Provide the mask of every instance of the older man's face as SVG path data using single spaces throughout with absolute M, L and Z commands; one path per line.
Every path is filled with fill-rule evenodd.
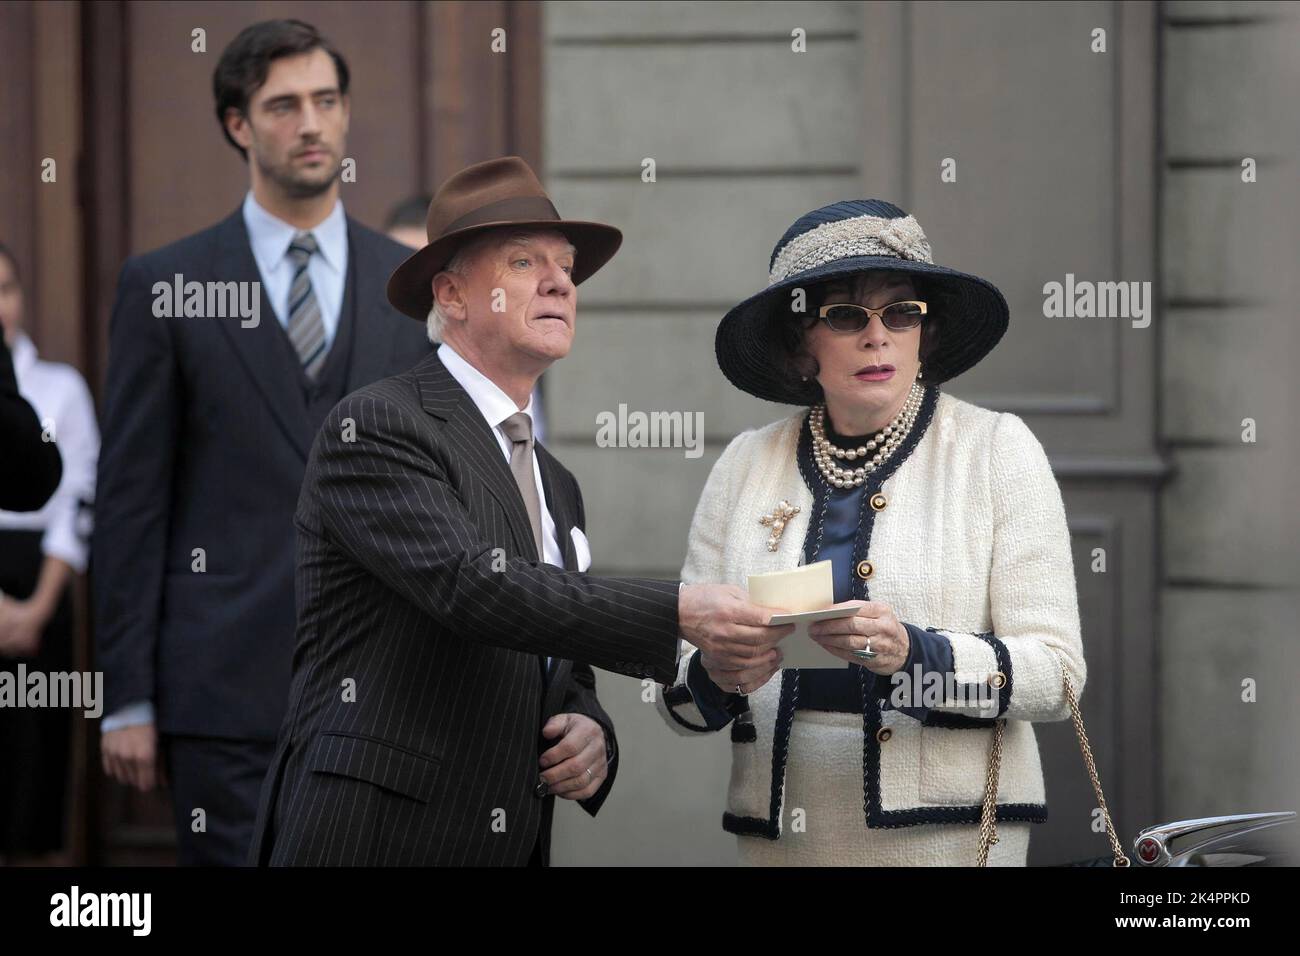
M 485 243 L 471 260 L 463 284 L 465 323 L 458 326 L 485 358 L 508 367 L 532 366 L 541 369 L 568 354 L 574 337 L 577 291 L 573 281 L 574 249 L 566 237 L 556 230 L 504 234 Z

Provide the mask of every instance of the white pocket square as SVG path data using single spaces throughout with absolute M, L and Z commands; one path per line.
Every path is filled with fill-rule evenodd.
M 588 539 L 580 528 L 573 526 L 571 530 L 571 537 L 574 545 L 579 571 L 583 572 L 587 571 L 591 564 L 591 554 Z

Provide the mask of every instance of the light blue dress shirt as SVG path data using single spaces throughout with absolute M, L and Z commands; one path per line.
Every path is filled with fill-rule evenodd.
M 289 315 L 289 297 L 295 267 L 287 255 L 290 242 L 300 230 L 273 215 L 258 204 L 251 191 L 245 197 L 242 210 L 252 249 L 267 296 L 281 326 L 287 330 Z M 319 251 L 308 260 L 308 274 L 321 311 L 327 346 L 332 346 L 339 322 L 348 265 L 348 247 L 346 218 L 341 200 L 337 202 L 325 220 L 310 230 L 317 242 Z

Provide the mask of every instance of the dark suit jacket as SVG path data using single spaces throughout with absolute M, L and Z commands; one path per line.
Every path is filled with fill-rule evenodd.
M 18 390 L 10 352 L 0 335 L 0 509 L 14 511 L 36 511 L 43 507 L 58 485 L 62 472 L 61 458 L 55 443 L 43 441 L 40 423 L 33 409 L 21 396 Z
M 567 709 L 582 712 L 610 727 L 595 699 L 590 665 L 672 683 L 677 660 L 677 583 L 578 574 L 570 530 L 585 521 L 575 478 L 539 445 L 536 454 L 568 571 L 540 562 L 524 504 L 499 445 L 479 410 L 435 354 L 410 371 L 351 394 L 329 415 L 316 440 L 297 512 L 299 621 L 290 708 L 262 794 L 250 861 L 274 864 L 525 864 L 538 839 L 546 856 L 552 798 L 536 793 L 539 754 L 553 744 L 539 735 L 547 716 Z M 536 655 L 564 658 L 547 691 Z M 594 814 L 609 782 L 585 807 Z
M 125 262 L 112 315 L 92 554 L 97 666 L 105 672 L 105 715 L 134 700 L 154 699 L 159 729 L 166 733 L 274 741 L 285 712 L 295 625 L 293 515 L 314 431 L 286 336 L 263 290 L 259 325 L 245 329 L 238 318 L 155 317 L 153 284 L 181 274 L 186 281 L 261 282 L 240 210 L 206 230 Z M 333 348 L 338 348 L 349 312 L 353 318 L 350 359 L 343 394 L 408 367 L 431 352 L 424 326 L 389 307 L 384 291 L 387 278 L 409 250 L 348 218 L 349 272 L 346 305 Z M 206 572 L 191 570 L 198 547 L 205 553 Z

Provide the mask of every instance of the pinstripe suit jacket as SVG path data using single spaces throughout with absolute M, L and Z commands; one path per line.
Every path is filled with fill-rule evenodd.
M 578 483 L 547 451 L 536 445 L 547 500 L 565 556 L 565 570 L 540 561 L 522 498 L 495 438 L 471 399 L 434 353 L 407 372 L 349 394 L 330 414 L 315 440 L 298 506 L 297 635 L 288 711 L 262 791 L 250 863 L 317 865 L 526 864 L 538 839 L 546 861 L 553 796 L 538 796 L 538 755 L 555 743 L 540 736 L 543 723 L 556 712 L 583 712 L 613 731 L 595 696 L 592 666 L 663 682 L 674 679 L 678 653 L 677 582 L 593 577 L 578 573 L 570 529 L 585 523 Z M 604 787 L 583 806 L 594 815 L 615 778 L 613 765 Z M 547 683 L 538 654 L 560 658 Z

